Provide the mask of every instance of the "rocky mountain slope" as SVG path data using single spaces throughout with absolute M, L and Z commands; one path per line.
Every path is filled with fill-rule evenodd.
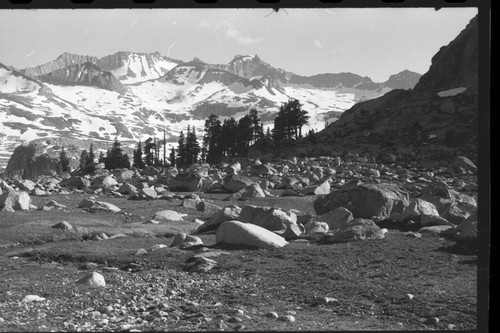
M 40 76 L 48 74 L 56 70 L 62 69 L 68 66 L 80 64 L 87 62 L 94 63 L 94 64 L 98 61 L 98 57 L 66 53 L 64 53 L 55 60 L 38 66 L 28 68 L 21 70 L 22 73 L 32 78 L 36 78 Z
M 118 92 L 123 94 L 125 91 L 125 87 L 116 78 L 111 72 L 103 71 L 98 67 L 90 62 L 84 62 L 86 63 L 71 65 L 51 72 L 38 77 L 44 82 L 59 85 L 68 85 L 91 86 Z
M 449 45 L 442 47 L 432 60 L 432 64 L 428 72 L 424 74 L 413 90 L 393 90 L 381 97 L 359 103 L 343 113 L 338 120 L 316 135 L 313 140 L 303 140 L 296 151 L 309 152 L 314 150 L 319 154 L 334 150 L 355 149 L 376 154 L 383 153 L 399 154 L 420 162 L 424 165 L 439 165 L 441 161 L 450 159 L 463 153 L 473 160 L 477 158 L 478 114 L 478 29 L 476 16 L 467 26 Z

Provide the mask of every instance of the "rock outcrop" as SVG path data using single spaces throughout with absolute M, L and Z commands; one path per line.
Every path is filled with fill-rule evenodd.
M 27 68 L 21 71 L 23 74 L 32 78 L 36 78 L 40 76 L 48 74 L 57 70 L 59 70 L 69 66 L 74 65 L 82 64 L 86 62 L 94 63 L 94 64 L 98 61 L 98 57 L 83 55 L 64 53 L 55 60 L 35 67 Z
M 19 176 L 25 178 L 33 178 L 44 175 L 53 175 L 59 168 L 59 159 L 45 153 L 45 148 L 43 145 L 32 142 L 26 145 L 21 145 L 16 148 L 8 163 L 3 176 L 10 177 Z
M 58 85 L 78 85 L 91 86 L 118 92 L 118 93 L 122 94 L 126 92 L 126 88 L 121 83 L 111 72 L 103 71 L 91 62 L 84 62 L 86 63 L 71 65 L 40 76 L 40 79 L 45 82 Z

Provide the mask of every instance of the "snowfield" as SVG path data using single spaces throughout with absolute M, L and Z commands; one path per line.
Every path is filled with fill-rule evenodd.
M 38 138 L 65 137 L 101 141 L 111 141 L 116 137 L 124 141 L 143 141 L 149 137 L 162 138 L 165 129 L 169 147 L 175 145 L 181 130 L 185 131 L 188 125 L 196 127 L 201 140 L 206 117 L 211 113 L 217 114 L 223 119 L 232 116 L 239 119 L 253 107 L 265 115 L 265 128 L 272 126 L 273 117 L 279 110 L 280 105 L 291 99 L 298 99 L 310 116 L 310 124 L 303 127 L 303 134 L 312 129 L 318 131 L 324 128 L 325 122 L 335 120 L 339 113 L 351 108 L 357 101 L 357 92 L 347 92 L 310 87 L 288 86 L 276 87 L 266 78 L 256 77 L 252 80 L 261 79 L 263 86 L 257 89 L 237 81 L 227 84 L 214 80 L 206 82 L 207 69 L 199 66 L 182 66 L 164 75 L 177 64 L 158 57 L 153 67 L 142 55 L 134 55 L 121 67 L 113 71 L 114 76 L 121 78 L 127 89 L 125 94 L 88 86 L 63 86 L 41 83 L 23 76 L 5 67 L 0 66 L 0 169 L 5 166 L 9 156 L 18 145 Z M 216 77 L 226 72 L 211 69 L 209 74 Z M 372 92 L 366 92 L 372 97 L 378 97 Z M 249 60 L 243 57 L 235 61 Z

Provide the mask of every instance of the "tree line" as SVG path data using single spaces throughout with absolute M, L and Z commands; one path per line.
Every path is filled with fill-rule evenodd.
M 134 167 L 140 169 L 150 166 L 158 167 L 167 166 L 185 167 L 195 163 L 205 162 L 213 164 L 221 161 L 223 157 L 247 156 L 250 146 L 257 143 L 261 140 L 272 140 L 274 144 L 289 140 L 296 140 L 302 136 L 302 127 L 308 124 L 309 116 L 297 99 L 283 103 L 280 107 L 278 114 L 274 120 L 274 126 L 272 131 L 269 127 L 264 134 L 264 126 L 257 109 L 252 109 L 237 121 L 232 117 L 221 121 L 218 116 L 211 114 L 205 122 L 202 142 L 200 146 L 195 127 L 188 126 L 185 134 L 182 130 L 179 136 L 177 149 L 171 148 L 167 160 L 166 134 L 164 130 L 163 141 L 155 138 L 148 138 L 143 144 L 140 140 L 133 152 L 132 165 L 127 154 L 123 152 L 120 143 L 116 137 L 111 147 L 105 154 L 101 152 L 97 161 L 104 164 L 104 168 L 109 170 Z M 82 150 L 80 158 L 79 167 L 81 174 L 89 174 L 95 172 L 95 154 L 92 142 L 88 150 Z M 60 170 L 69 172 L 69 160 L 63 148 L 60 154 Z M 163 145 L 163 152 L 162 157 L 159 150 Z M 310 131 L 308 136 L 315 133 Z

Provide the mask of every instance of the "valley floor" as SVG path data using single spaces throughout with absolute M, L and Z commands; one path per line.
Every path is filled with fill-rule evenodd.
M 190 220 L 208 217 L 195 210 L 180 207 L 181 200 L 133 201 L 105 196 L 98 199 L 118 205 L 124 213 L 89 213 L 75 207 L 86 195 L 54 195 L 50 197 L 33 197 L 34 205 L 42 205 L 52 199 L 68 207 L 63 210 L 15 212 L 0 212 L 0 331 L 114 331 L 275 330 L 279 331 L 318 330 L 340 331 L 353 330 L 472 330 L 485 325 L 478 321 L 478 258 L 477 253 L 432 234 L 423 234 L 421 238 L 413 238 L 400 231 L 389 230 L 384 239 L 328 245 L 320 245 L 303 240 L 295 241 L 280 249 L 262 250 L 215 246 L 215 235 L 200 235 L 206 247 L 187 250 L 167 247 L 151 252 L 153 245 L 162 244 L 169 246 L 175 233 L 192 231 L 197 225 Z M 311 211 L 314 197 L 254 198 L 244 204 L 267 205 Z M 194 255 L 204 255 L 216 261 L 218 265 L 207 273 L 188 272 L 183 269 L 186 261 Z M 188 215 L 182 224 L 143 224 L 162 209 L 172 209 Z M 106 279 L 106 287 L 91 287 L 74 283 L 90 271 L 100 272 Z M 86 240 L 81 236 L 104 231 L 109 235 L 124 233 L 129 236 L 101 241 Z M 220 200 L 227 195 L 197 193 L 222 205 L 243 203 Z M 78 231 L 58 230 L 49 227 L 60 221 L 69 221 Z M 27 295 L 43 296 L 43 301 L 27 303 L 20 301 Z M 135 256 L 139 247 L 148 250 L 145 255 Z M 278 318 L 273 317 L 269 312 L 277 312 Z

